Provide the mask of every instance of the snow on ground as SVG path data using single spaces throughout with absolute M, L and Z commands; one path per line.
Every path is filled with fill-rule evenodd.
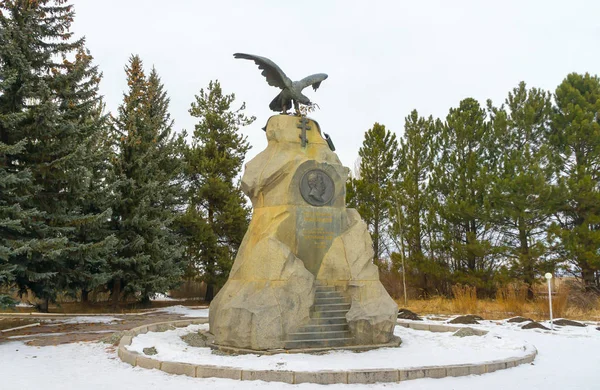
M 174 301 L 177 300 L 170 297 L 166 294 L 162 293 L 158 293 L 153 296 L 152 301 Z
M 487 390 L 521 389 L 534 390 L 588 390 L 600 388 L 600 373 L 598 369 L 600 345 L 600 332 L 595 329 L 598 324 L 584 328 L 563 327 L 554 332 L 537 330 L 520 330 L 517 325 L 502 322 L 485 321 L 476 328 L 486 329 L 500 336 L 506 343 L 523 344 L 534 344 L 539 353 L 534 363 L 479 376 L 436 379 L 422 379 L 399 383 L 386 383 L 371 385 L 330 385 L 326 387 L 313 384 L 292 385 L 257 381 L 245 382 L 223 379 L 204 379 L 170 375 L 159 371 L 132 367 L 118 359 L 114 350 L 101 343 L 82 343 L 43 347 L 30 347 L 17 340 L 0 344 L 0 388 L 8 390 L 42 389 L 47 390 L 103 390 L 107 388 L 117 388 L 121 390 L 140 389 L 180 390 L 206 388 L 213 390 L 230 389 L 315 389 L 328 390 L 347 389 L 456 390 L 483 388 Z M 406 352 L 406 356 L 393 358 L 389 363 L 394 365 L 400 357 L 414 365 L 422 363 L 422 359 L 429 358 L 428 363 L 437 358 L 427 349 L 437 342 L 428 332 L 406 332 L 405 342 L 400 349 Z M 355 361 L 370 365 L 369 354 L 354 354 Z M 451 354 L 452 348 L 446 345 L 448 356 L 459 358 L 464 350 L 458 348 Z M 477 357 L 485 356 L 486 350 L 479 350 Z M 313 370 L 324 369 L 318 366 L 312 366 Z M 258 361 L 264 358 L 249 358 Z M 465 343 L 475 342 L 463 339 Z M 417 348 L 422 341 L 422 349 Z
M 303 354 L 279 354 L 267 356 L 255 355 L 232 356 L 213 355 L 210 348 L 196 348 L 188 346 L 179 336 L 199 330 L 208 330 L 208 324 L 196 325 L 165 332 L 149 332 L 135 337 L 129 349 L 143 354 L 143 348 L 155 347 L 159 353 L 151 358 L 166 361 L 176 361 L 195 364 L 212 364 L 245 369 L 293 370 L 302 371 L 338 370 L 412 367 L 430 365 L 474 363 L 523 356 L 534 349 L 531 345 L 513 341 L 509 338 L 490 333 L 482 337 L 455 337 L 450 333 L 438 333 L 417 331 L 397 326 L 394 333 L 403 339 L 402 348 L 385 348 L 357 353 L 350 351 L 333 351 L 326 354 L 315 355 Z
M 60 332 L 48 333 L 36 333 L 33 335 L 29 334 L 12 336 L 8 336 L 7 339 L 13 340 L 22 339 L 34 339 L 44 337 L 54 337 L 66 335 L 81 334 L 92 334 L 113 333 L 117 331 L 113 329 L 111 330 L 107 330 L 85 331 Z
M 208 317 L 209 308 L 205 307 L 190 307 L 179 305 L 175 306 L 171 306 L 155 310 L 157 312 L 165 312 L 169 314 L 175 314 L 180 315 L 186 317 L 201 318 Z
M 160 293 L 156 294 L 155 294 L 154 298 L 150 299 L 153 301 L 175 301 L 173 302 L 180 301 L 197 301 L 201 299 L 198 297 L 178 298 L 174 298 L 170 297 L 166 294 Z
M 61 319 L 54 319 L 49 322 L 59 324 L 109 324 L 114 323 L 119 321 L 123 321 L 122 319 L 110 316 L 77 316 Z

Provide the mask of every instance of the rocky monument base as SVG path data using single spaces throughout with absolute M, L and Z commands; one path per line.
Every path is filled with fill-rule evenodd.
M 386 344 L 392 342 L 397 310 L 397 306 L 379 281 L 378 269 L 373 263 L 372 242 L 366 226 L 356 210 L 345 208 L 345 184 L 349 170 L 343 166 L 322 136 L 317 123 L 294 116 L 277 115 L 270 118 L 266 127 L 268 147 L 246 165 L 241 188 L 252 201 L 254 210 L 251 223 L 240 247 L 228 280 L 211 304 L 209 315 L 210 330 L 217 346 L 249 350 L 300 349 Z

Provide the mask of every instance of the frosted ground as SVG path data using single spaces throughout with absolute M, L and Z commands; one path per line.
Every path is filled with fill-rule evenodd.
M 345 388 L 362 389 L 469 389 L 482 388 L 486 390 L 523 389 L 600 389 L 600 331 L 596 330 L 597 324 L 591 323 L 585 328 L 564 327 L 554 332 L 538 330 L 522 330 L 515 324 L 508 324 L 502 321 L 484 321 L 476 327 L 491 331 L 486 337 L 451 338 L 448 334 L 438 334 L 401 328 L 395 330 L 404 340 L 403 347 L 386 356 L 381 350 L 357 354 L 346 352 L 317 356 L 295 355 L 263 357 L 249 356 L 240 363 L 227 356 L 218 356 L 220 364 L 243 366 L 250 368 L 320 370 L 328 368 L 389 367 L 444 363 L 459 363 L 500 358 L 506 355 L 517 356 L 534 344 L 539 353 L 534 363 L 479 376 L 436 379 L 422 379 L 405 382 L 368 385 L 329 385 L 327 389 Z M 215 389 L 284 389 L 288 388 L 311 389 L 324 389 L 323 385 L 308 384 L 294 385 L 256 381 L 242 382 L 224 379 L 204 379 L 170 375 L 159 371 L 132 367 L 118 360 L 115 349 L 100 343 L 77 343 L 46 347 L 31 347 L 18 340 L 0 344 L 0 388 L 4 390 L 21 389 L 57 390 L 62 389 L 152 389 L 175 390 L 206 388 Z M 160 346 L 169 335 L 178 337 L 177 332 L 186 332 L 185 328 L 170 332 L 152 333 L 137 338 L 131 349 L 141 348 L 150 342 L 156 345 L 159 352 L 180 360 L 185 356 L 195 362 L 204 362 L 210 355 L 200 353 L 196 357 L 182 344 L 170 343 Z M 177 306 L 161 310 L 192 317 L 206 317 L 207 309 L 192 309 Z

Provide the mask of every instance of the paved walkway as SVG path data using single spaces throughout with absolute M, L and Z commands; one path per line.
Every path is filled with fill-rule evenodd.
M 17 340 L 25 341 L 28 345 L 39 346 L 55 345 L 83 341 L 96 341 L 104 338 L 115 332 L 124 331 L 147 324 L 184 319 L 182 315 L 153 311 L 142 313 L 114 314 L 104 314 L 100 316 L 113 317 L 121 320 L 110 323 L 89 323 L 65 324 L 56 320 L 66 320 L 76 317 L 92 317 L 88 314 L 58 315 L 38 314 L 34 313 L 20 315 L 0 313 L 0 325 L 4 322 L 10 322 L 11 326 L 17 327 L 24 324 L 39 322 L 41 325 L 0 333 L 0 343 Z

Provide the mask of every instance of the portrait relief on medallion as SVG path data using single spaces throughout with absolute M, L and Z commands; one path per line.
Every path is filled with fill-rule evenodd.
M 314 206 L 322 206 L 329 203 L 332 199 L 334 194 L 334 183 L 330 176 L 324 171 L 320 169 L 313 169 L 306 172 L 303 176 L 300 183 L 300 191 L 303 198 L 306 202 Z

